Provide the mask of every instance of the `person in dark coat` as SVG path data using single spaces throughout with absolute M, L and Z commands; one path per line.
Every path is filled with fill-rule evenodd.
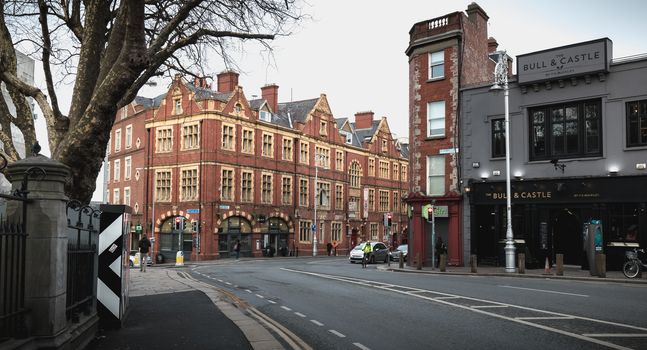
M 145 272 L 146 272 L 146 267 L 148 259 L 149 251 L 150 251 L 151 243 L 146 234 L 144 234 L 139 242 L 140 260 L 140 271 Z

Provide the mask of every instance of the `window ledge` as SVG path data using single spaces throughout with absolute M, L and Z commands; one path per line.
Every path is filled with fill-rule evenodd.
M 626 146 L 624 147 L 624 151 L 636 151 L 647 150 L 647 145 L 642 145 L 640 146 Z
M 440 135 L 436 136 L 427 136 L 425 137 L 425 141 L 437 140 L 446 139 L 447 137 L 447 135 Z
M 436 77 L 427 79 L 427 83 L 435 82 L 438 81 L 443 80 L 446 78 L 443 76 L 439 77 Z

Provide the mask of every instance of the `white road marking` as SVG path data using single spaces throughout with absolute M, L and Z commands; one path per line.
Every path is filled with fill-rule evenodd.
M 422 295 L 413 294 L 408 291 L 398 290 L 408 287 L 397 286 L 397 288 L 389 289 L 389 291 L 427 300 L 446 305 L 513 322 L 564 335 L 592 343 L 608 347 L 614 349 L 628 350 L 629 348 L 606 341 L 561 329 L 540 324 L 521 319 L 498 314 L 496 313 L 451 301 L 451 299 L 458 299 L 472 301 L 475 303 L 492 303 L 503 305 L 522 310 L 540 313 L 550 315 L 556 317 L 571 317 L 575 319 L 606 325 L 612 325 L 647 332 L 647 328 L 614 322 L 565 314 L 517 305 L 501 303 L 492 301 L 469 297 L 444 293 L 430 290 L 429 293 L 444 295 L 443 297 L 430 297 Z M 337 276 L 291 269 L 285 268 L 281 268 L 281 270 L 333 280 L 349 283 L 368 286 L 374 288 L 379 288 L 379 282 L 371 281 L 355 278 Z M 352 343 L 359 347 L 360 343 Z M 387 284 L 383 282 L 382 286 Z
M 507 305 L 473 305 L 475 306 L 471 306 L 471 308 L 483 309 L 488 308 L 503 308 L 510 307 Z
M 341 338 L 347 337 L 345 335 L 335 330 L 331 330 L 333 329 L 329 330 L 329 332 Z
M 263 299 L 265 298 L 261 295 L 257 294 L 254 295 L 257 296 L 259 298 Z
M 354 343 L 352 344 L 363 350 L 369 350 L 371 349 L 365 346 L 360 343 Z
M 324 324 L 316 320 L 311 320 L 309 321 L 318 326 L 323 326 Z
M 546 316 L 544 317 L 516 317 L 516 319 L 521 320 L 568 320 L 575 319 L 575 317 L 565 316 L 553 316 L 555 317 L 550 316 Z
M 286 306 L 281 306 L 281 308 L 287 311 L 292 311 L 292 309 Z
M 593 337 L 605 337 L 603 338 L 610 337 L 647 337 L 647 333 L 595 333 L 593 334 L 583 334 L 584 336 Z
M 231 285 L 233 284 L 229 282 L 225 282 L 225 284 L 230 285 Z
M 268 302 L 272 304 L 276 304 L 276 302 L 271 300 L 267 300 Z
M 499 285 L 499 287 L 516 289 L 534 291 L 547 293 L 551 293 L 565 295 L 576 296 L 585 297 L 589 297 L 589 295 L 580 294 L 563 292 L 554 291 L 530 288 L 519 287 L 503 285 Z
M 294 314 L 300 317 L 304 318 L 307 316 L 299 312 L 294 312 Z
M 248 289 L 244 290 L 249 293 L 252 293 L 252 291 Z
M 217 279 L 218 282 L 223 283 L 223 280 L 219 279 Z

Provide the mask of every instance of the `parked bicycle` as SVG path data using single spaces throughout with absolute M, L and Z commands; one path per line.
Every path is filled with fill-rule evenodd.
M 644 249 L 633 248 L 635 249 L 625 252 L 626 257 L 626 261 L 623 266 L 623 274 L 628 278 L 636 278 L 642 270 L 647 270 L 647 264 L 643 261 L 645 261 L 645 253 Z

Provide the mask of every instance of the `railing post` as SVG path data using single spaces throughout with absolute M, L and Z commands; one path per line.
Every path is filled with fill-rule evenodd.
M 31 312 L 28 328 L 31 336 L 43 338 L 42 346 L 48 347 L 63 343 L 70 337 L 64 330 L 67 325 L 66 314 L 66 288 L 67 246 L 68 240 L 66 231 L 67 223 L 65 210 L 67 198 L 64 192 L 64 185 L 70 175 L 69 167 L 41 155 L 20 160 L 9 165 L 6 172 L 7 177 L 12 184 L 12 191 L 27 191 L 30 202 L 26 204 L 25 226 L 28 237 L 26 243 L 25 288 L 25 305 Z M 12 218 L 20 218 L 23 214 L 21 204 L 11 200 L 7 206 L 7 217 Z

